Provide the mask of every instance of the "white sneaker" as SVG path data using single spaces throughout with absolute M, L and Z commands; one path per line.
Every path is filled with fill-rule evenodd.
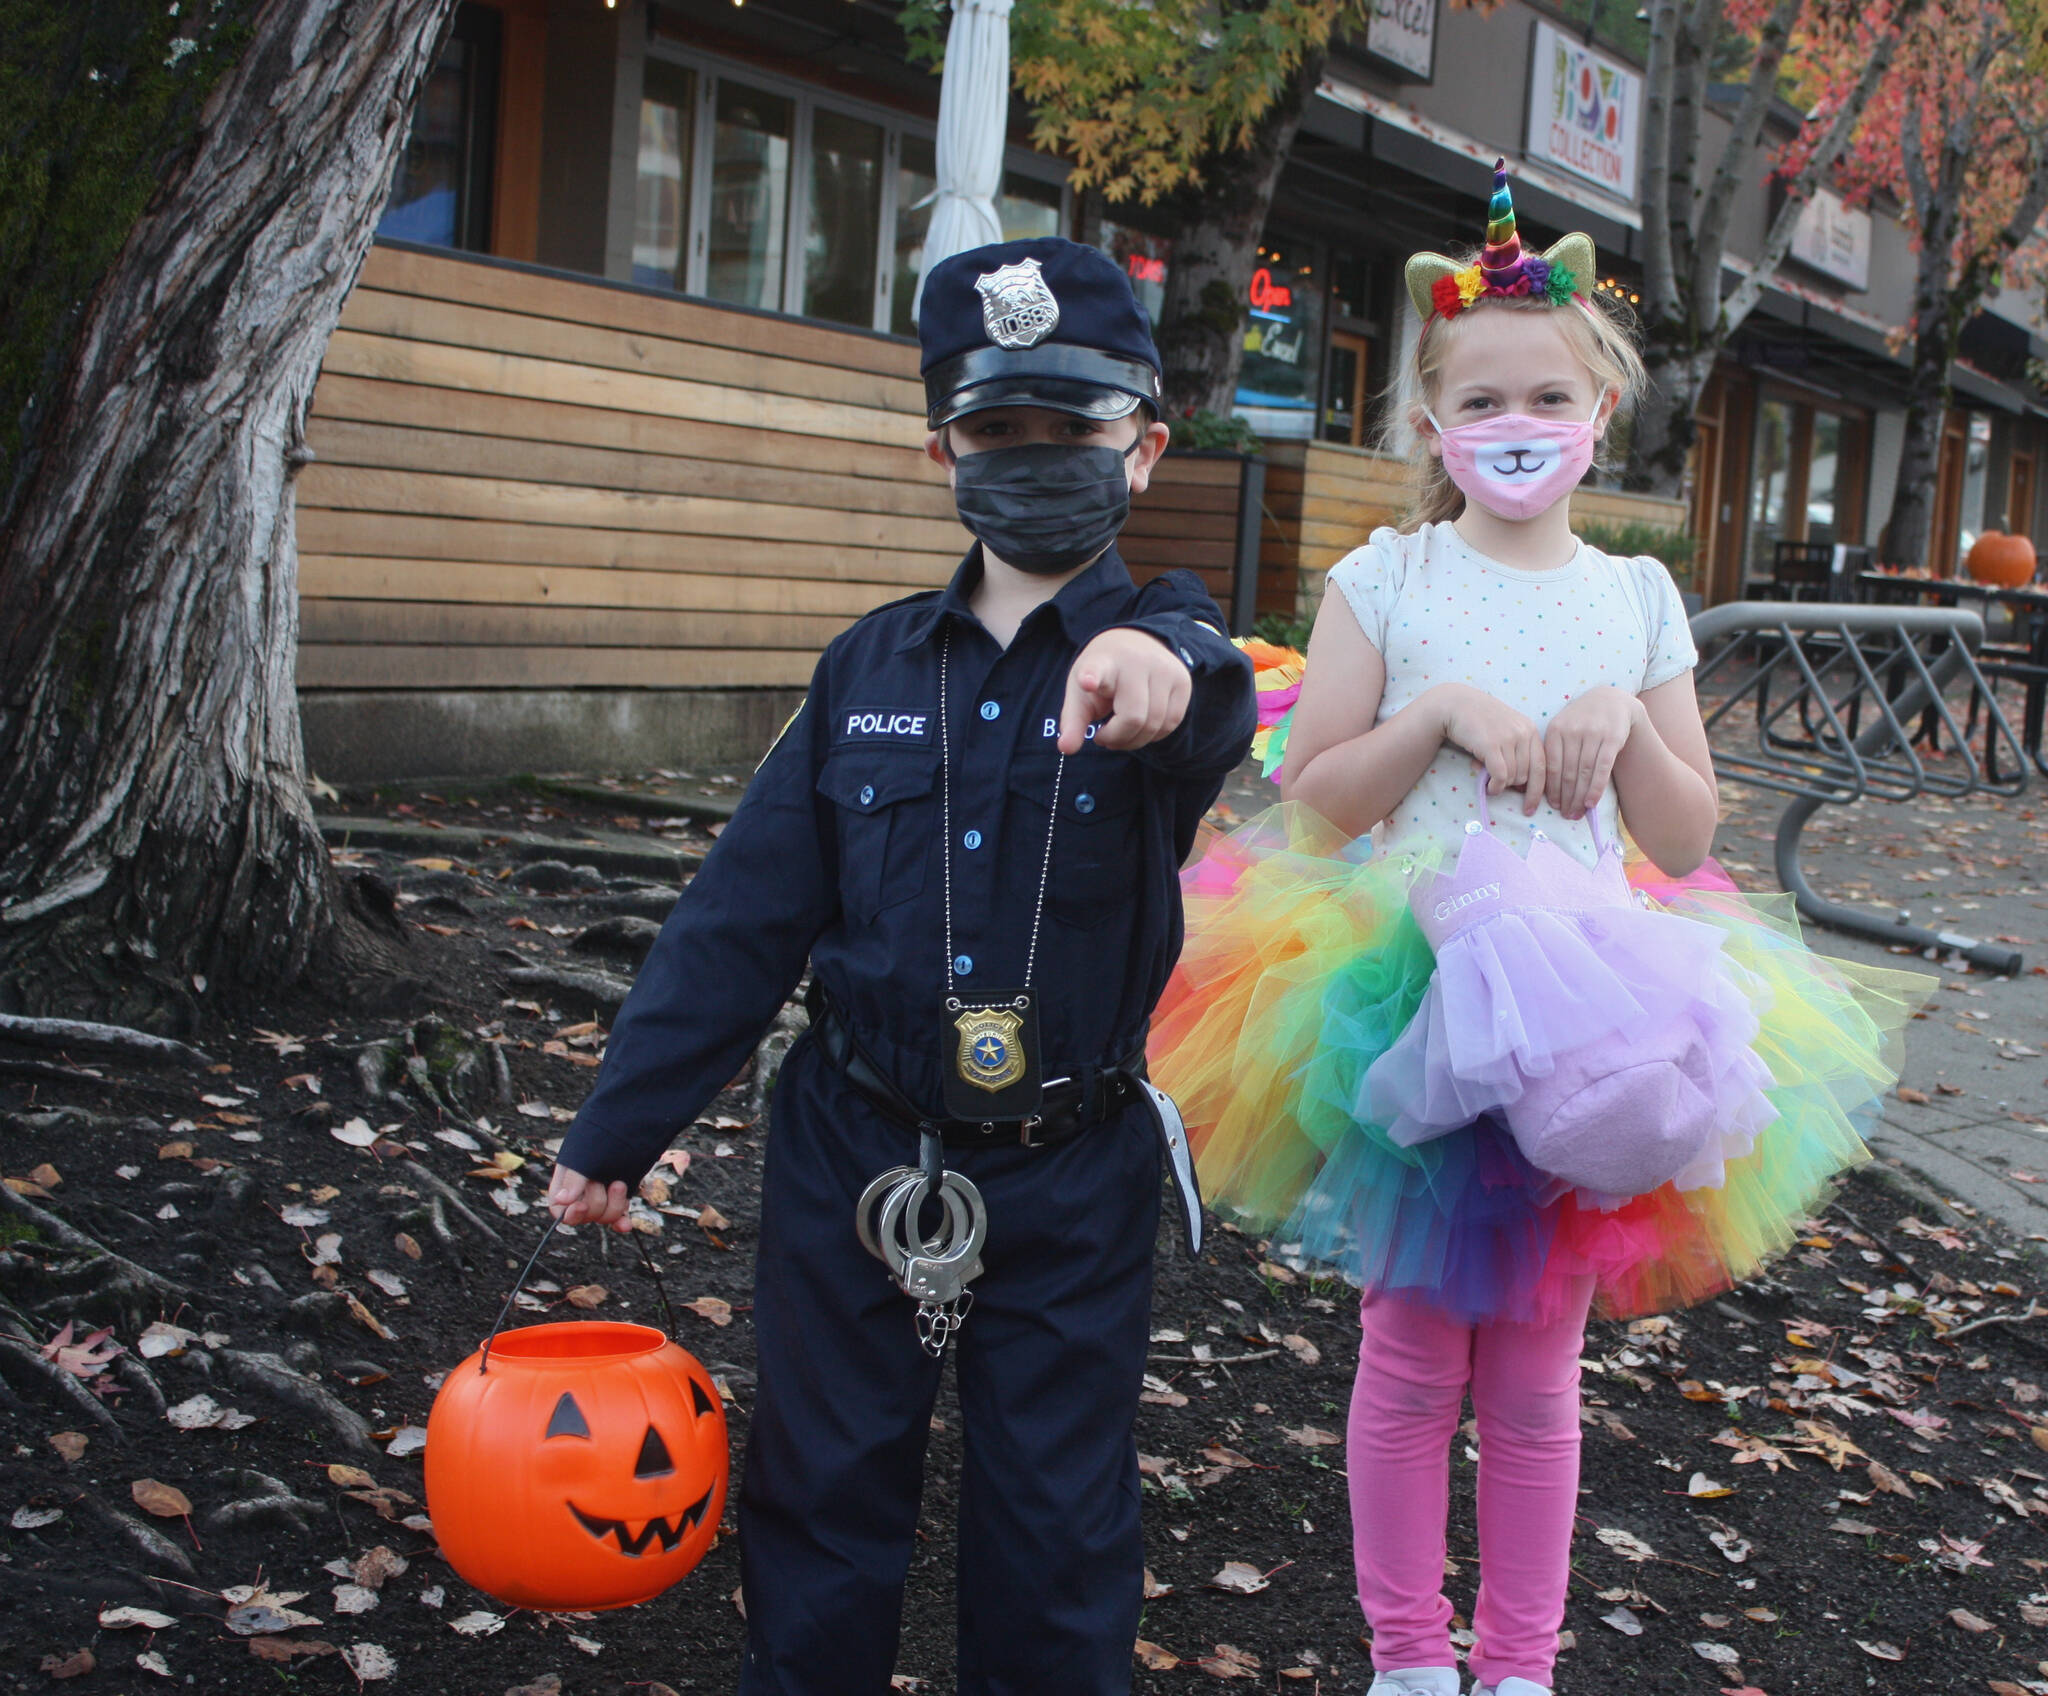
M 1496 1686 L 1488 1686 L 1475 1679 L 1470 1696 L 1554 1696 L 1550 1688 L 1517 1676 L 1508 1676 Z
M 1439 1666 L 1377 1672 L 1367 1696 L 1458 1696 L 1459 1678 L 1456 1668 Z

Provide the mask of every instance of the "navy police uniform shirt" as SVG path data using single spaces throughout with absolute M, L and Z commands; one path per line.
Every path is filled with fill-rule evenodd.
M 665 924 L 613 1028 L 602 1068 L 559 1153 L 562 1164 L 595 1180 L 635 1182 L 738 1070 L 801 978 L 807 959 L 875 1062 L 927 1113 L 942 1113 L 941 1070 L 951 1057 L 946 981 L 939 682 L 942 633 L 950 629 L 952 951 L 956 984 L 965 992 L 1022 986 L 1050 821 L 1059 716 L 1072 663 L 1088 640 L 1110 627 L 1138 628 L 1162 640 L 1189 665 L 1194 684 L 1184 722 L 1164 739 L 1133 752 L 1088 745 L 1065 762 L 1034 975 L 1045 1076 L 1122 1061 L 1137 1051 L 1183 940 L 1178 870 L 1225 777 L 1245 755 L 1256 722 L 1251 671 L 1197 577 L 1177 570 L 1137 588 L 1114 546 L 1029 615 L 1004 650 L 968 609 L 982 567 L 977 544 L 945 591 L 918 595 L 868 614 L 826 649 L 804 702 Z

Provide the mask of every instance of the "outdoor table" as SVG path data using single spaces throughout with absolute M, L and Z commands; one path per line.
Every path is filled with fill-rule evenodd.
M 2025 691 L 2020 740 L 2024 753 L 2043 773 L 2048 773 L 2042 754 L 2044 716 L 2048 718 L 2048 587 L 1997 587 L 1968 579 L 1924 577 L 1870 570 L 1856 574 L 1855 587 L 1859 599 L 1872 604 L 1934 604 L 1951 607 L 1973 602 L 1986 612 L 1992 603 L 2009 606 L 2019 641 L 2006 651 L 2011 657 L 1985 666 L 1987 677 L 2007 676 L 2023 683 Z

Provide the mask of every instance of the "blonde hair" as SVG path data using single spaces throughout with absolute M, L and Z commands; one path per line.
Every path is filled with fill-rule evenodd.
M 1600 294 L 1561 309 L 1535 297 L 1481 297 L 1452 320 L 1428 320 L 1392 386 L 1384 415 L 1383 446 L 1393 445 L 1405 427 L 1410 433 L 1410 502 L 1397 529 L 1408 534 L 1427 524 L 1455 519 L 1463 512 L 1465 501 L 1418 427 L 1424 409 L 1435 405 L 1441 368 L 1460 324 L 1476 312 L 1502 310 L 1551 313 L 1576 357 L 1583 363 L 1603 393 L 1618 391 L 1614 417 L 1633 405 L 1647 385 L 1647 375 L 1637 346 L 1633 314 L 1610 296 Z

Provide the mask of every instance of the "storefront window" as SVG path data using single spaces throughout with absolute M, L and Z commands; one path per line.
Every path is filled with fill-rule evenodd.
M 768 310 L 781 309 L 794 102 L 721 77 L 717 87 L 713 137 L 706 293 L 713 299 Z
M 1246 285 L 1247 316 L 1235 410 L 1261 437 L 1306 438 L 1317 435 L 1323 318 L 1323 282 L 1312 246 L 1262 247 L 1258 263 Z
M 482 252 L 489 246 L 500 22 L 495 9 L 467 4 L 460 7 L 450 35 L 421 92 L 410 134 L 377 229 L 380 236 Z
M 1844 421 L 1840 415 L 1816 411 L 1813 420 L 1806 507 L 1806 540 L 1831 545 L 1841 540 L 1836 505 L 1842 492 Z
M 759 69 L 729 74 L 715 58 L 693 63 L 659 48 L 646 60 L 639 121 L 632 278 L 643 286 L 698 293 L 712 300 L 862 328 L 882 326 L 900 335 L 915 335 L 913 310 L 936 191 L 935 139 L 882 108 L 833 97 Z M 1006 171 L 995 208 L 1004 240 L 1059 235 L 1063 225 L 1064 184 L 1026 172 Z
M 1377 273 L 1372 261 L 1359 254 L 1340 252 L 1333 253 L 1330 264 L 1331 284 L 1331 313 L 1336 317 L 1377 323 L 1380 317 L 1380 296 L 1376 287 Z
M 1062 188 L 1060 184 L 1022 175 L 1016 172 L 1006 172 L 997 210 L 1005 241 L 1061 235 Z
M 1171 239 L 1113 223 L 1105 218 L 1100 227 L 1100 245 L 1125 272 L 1136 296 L 1156 330 L 1162 310 L 1173 244 Z
M 1750 533 L 1750 572 L 1764 576 L 1772 572 L 1775 543 L 1787 534 L 1788 504 L 1792 467 L 1794 407 L 1786 401 L 1767 399 L 1760 402 L 1757 411 Z
M 633 280 L 645 286 L 679 289 L 684 286 L 682 273 L 692 149 L 695 77 L 692 71 L 656 61 L 648 63 L 640 116 Z
M 866 328 L 874 321 L 884 134 L 880 126 L 820 107 L 812 115 L 803 312 L 807 315 Z
M 922 263 L 923 244 L 936 191 L 935 145 L 931 139 L 907 134 L 900 138 L 897 189 L 894 284 L 892 289 L 891 328 L 898 335 L 916 335 L 913 307 Z

